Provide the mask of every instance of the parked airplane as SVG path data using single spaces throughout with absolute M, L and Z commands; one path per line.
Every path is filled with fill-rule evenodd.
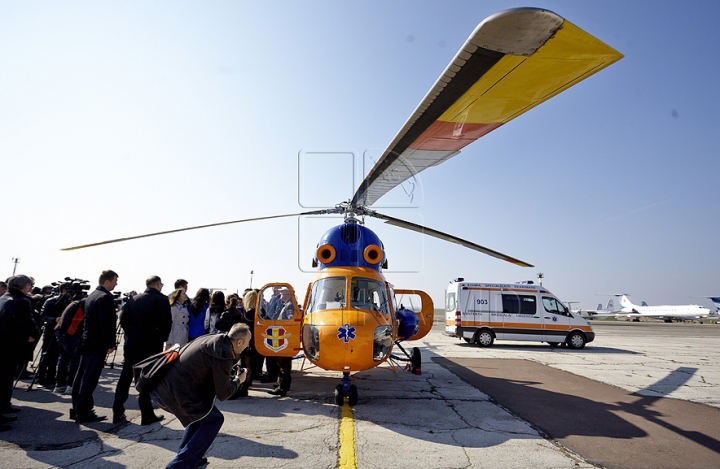
M 598 304 L 597 309 L 595 310 L 572 310 L 572 312 L 577 312 L 580 316 L 590 320 L 598 318 L 604 318 L 614 316 L 621 310 L 616 309 L 614 305 L 614 301 L 611 297 L 608 301 L 606 308 L 602 308 L 602 303 Z
M 720 323 L 720 297 L 705 297 L 711 300 L 714 304 L 716 309 L 715 310 L 715 311 L 710 313 L 709 318 L 714 319 Z
M 712 315 L 710 309 L 697 305 L 674 305 L 648 306 L 643 301 L 643 305 L 639 306 L 632 303 L 625 294 L 614 296 L 620 296 L 621 311 L 614 316 L 619 319 L 630 319 L 637 322 L 641 317 L 650 318 L 655 318 L 662 319 L 666 322 L 672 322 L 672 320 L 697 319 L 707 317 Z

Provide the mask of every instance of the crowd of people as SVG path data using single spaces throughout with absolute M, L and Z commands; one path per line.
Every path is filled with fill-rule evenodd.
M 290 387 L 291 358 L 264 358 L 253 346 L 252 333 L 259 290 L 246 289 L 243 296 L 200 288 L 192 299 L 188 294 L 188 281 L 178 279 L 168 297 L 162 293 L 164 286 L 161 277 L 151 276 L 146 281 L 146 288 L 141 294 L 129 293 L 124 300 L 112 293 L 118 283 L 118 273 L 106 269 L 99 277 L 97 287 L 88 294 L 89 286 L 74 281 L 41 288 L 35 287 L 33 277 L 16 275 L 0 283 L 0 432 L 10 430 L 21 409 L 11 404 L 13 390 L 19 379 L 33 380 L 30 384 L 60 394 L 70 394 L 73 400 L 68 416 L 77 423 L 99 422 L 109 417 L 95 413 L 93 396 L 104 367 L 122 341 L 123 365 L 115 390 L 112 412 L 112 423 L 126 422 L 125 408 L 134 376 L 133 365 L 164 350 L 182 348 L 179 362 L 158 387 L 157 394 L 139 392 L 138 397 L 142 425 L 149 425 L 164 419 L 155 413 L 154 401 L 174 413 L 187 429 L 177 456 L 167 467 L 193 467 L 202 457 L 222 425 L 222 415 L 213 405 L 215 397 L 221 400 L 246 397 L 253 380 L 277 383 L 269 394 L 285 396 Z M 270 301 L 263 306 L 262 313 L 278 318 L 290 318 L 295 310 L 287 307 L 289 290 L 276 288 Z M 198 353 L 213 356 L 218 361 L 202 371 Z M 209 372 L 217 380 L 213 389 L 201 389 Z M 40 356 L 34 375 L 28 368 L 35 355 Z M 38 343 L 42 343 L 39 355 L 34 351 Z M 182 375 L 184 366 L 192 372 Z

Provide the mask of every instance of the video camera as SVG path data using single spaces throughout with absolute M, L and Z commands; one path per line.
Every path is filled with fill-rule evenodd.
M 89 294 L 87 292 L 90 288 L 90 281 L 76 278 L 65 277 L 64 281 L 58 282 L 52 282 L 53 289 L 52 294 L 57 295 L 61 294 L 61 289 L 65 288 L 67 295 L 73 300 L 83 298 Z
M 137 294 L 133 291 L 134 292 L 121 293 L 123 292 L 112 292 L 114 299 L 114 303 L 117 305 L 121 305 L 128 301 L 131 298 Z

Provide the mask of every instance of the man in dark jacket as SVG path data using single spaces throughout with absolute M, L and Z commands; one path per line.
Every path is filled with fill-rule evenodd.
M 59 287 L 59 294 L 48 299 L 42 304 L 40 316 L 44 326 L 42 349 L 42 356 L 37 373 L 38 388 L 49 387 L 51 390 L 56 383 L 56 368 L 60 350 L 57 342 L 54 336 L 54 331 L 58 318 L 71 301 L 71 295 L 68 291 L 68 283 L 62 283 Z
M 233 365 L 239 360 L 241 352 L 250 344 L 251 334 L 247 324 L 235 324 L 227 334 L 204 335 L 194 340 L 183 349 L 177 361 L 170 368 L 155 390 L 159 406 L 173 413 L 186 428 L 176 456 L 165 468 L 193 468 L 203 461 L 204 455 L 216 437 L 224 421 L 223 415 L 214 405 L 215 398 L 224 401 L 235 394 L 240 384 L 245 378 L 245 371 L 233 374 Z
M 124 362 L 122 371 L 116 387 L 113 409 L 113 423 L 118 423 L 126 419 L 124 405 L 128 398 L 129 391 L 133 376 L 133 365 L 150 356 L 162 352 L 164 343 L 168 338 L 172 325 L 172 317 L 171 308 L 167 297 L 161 293 L 163 284 L 159 276 L 151 276 L 146 281 L 147 289 L 142 293 L 133 297 L 126 302 L 121 316 L 120 323 L 125 333 L 124 354 Z M 163 418 L 154 414 L 151 398 L 148 393 L 140 393 L 138 400 L 141 413 L 141 425 L 149 425 Z
M 94 405 L 93 394 L 96 388 L 103 368 L 106 355 L 113 352 L 116 346 L 116 325 L 117 319 L 115 302 L 111 291 L 117 286 L 118 276 L 113 270 L 106 270 L 99 276 L 99 285 L 88 297 L 85 302 L 83 335 L 80 350 L 81 357 L 77 375 L 73 384 L 72 395 L 73 407 L 70 411 L 70 416 L 78 423 L 94 422 L 105 420 L 106 416 L 99 416 L 94 411 Z
M 11 401 L 14 377 L 17 366 L 25 360 L 25 355 L 28 343 L 36 341 L 39 337 L 39 333 L 32 318 L 32 305 L 27 295 L 33 287 L 33 281 L 29 276 L 19 275 L 9 278 L 8 283 L 8 291 L 0 297 L 0 431 L 11 430 L 7 423 L 14 421 L 17 417 L 8 417 L 3 414 L 15 413 L 21 410 L 11 406 Z

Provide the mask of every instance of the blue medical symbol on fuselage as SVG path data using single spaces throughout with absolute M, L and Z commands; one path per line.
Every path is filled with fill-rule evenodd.
M 350 324 L 346 324 L 338 328 L 338 339 L 343 340 L 346 344 L 351 340 L 356 338 L 355 332 L 356 328 L 353 326 L 348 325 Z
M 557 322 L 557 317 L 555 316 L 553 316 L 552 320 L 553 322 Z

